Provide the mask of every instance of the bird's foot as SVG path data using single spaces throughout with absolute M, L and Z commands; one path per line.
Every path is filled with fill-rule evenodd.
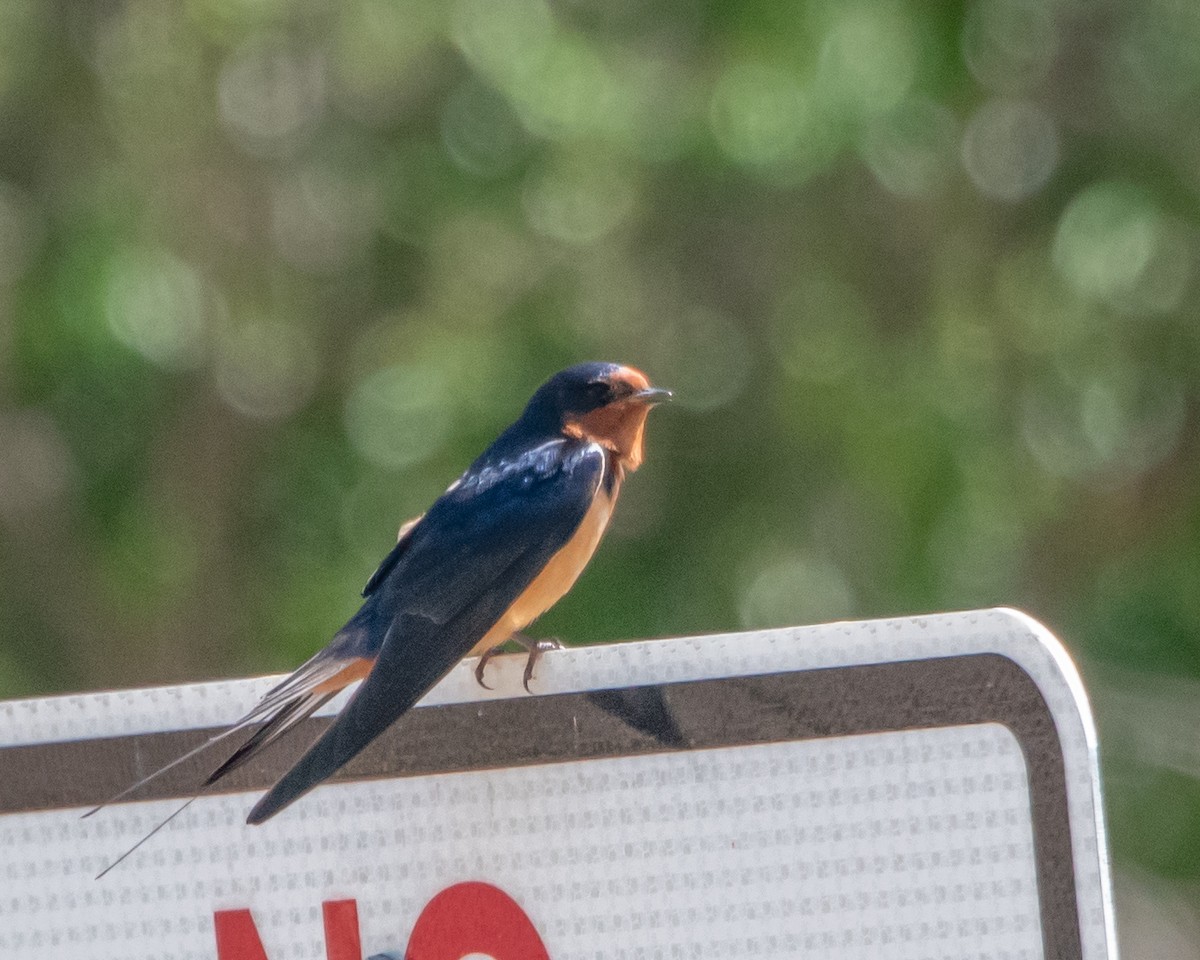
M 529 685 L 534 676 L 534 669 L 537 662 L 546 651 L 564 649 L 565 645 L 558 638 L 535 639 L 518 632 L 509 639 L 529 652 L 523 676 L 523 685 L 528 693 L 532 693 Z M 508 640 L 487 650 L 480 656 L 475 669 L 475 677 L 480 686 L 489 690 L 493 689 L 484 681 L 484 673 L 488 662 L 496 655 L 505 652 Z
M 537 640 L 519 635 L 514 635 L 514 639 L 528 650 L 528 656 L 523 676 L 523 685 L 527 693 L 533 694 L 530 688 L 530 682 L 534 677 L 534 669 L 537 662 L 546 651 L 565 649 L 564 644 L 556 638 Z
M 505 651 L 506 642 L 502 642 L 485 651 L 479 658 L 475 670 L 475 677 L 479 685 L 485 689 L 490 690 L 494 689 L 484 681 L 484 672 L 487 664 L 494 656 Z

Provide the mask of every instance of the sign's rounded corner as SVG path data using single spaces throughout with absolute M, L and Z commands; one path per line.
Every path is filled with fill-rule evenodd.
M 1001 606 L 990 609 L 1029 638 L 1045 654 L 1058 677 L 1066 688 L 1084 731 L 1084 737 L 1089 753 L 1095 755 L 1100 741 L 1096 729 L 1096 719 L 1092 713 L 1092 704 L 1075 660 L 1067 647 L 1051 629 L 1031 614 L 1014 607 Z M 1007 655 L 1041 687 L 1044 682 L 1022 662 L 1020 657 Z M 1043 696 L 1048 695 L 1050 691 L 1043 690 Z

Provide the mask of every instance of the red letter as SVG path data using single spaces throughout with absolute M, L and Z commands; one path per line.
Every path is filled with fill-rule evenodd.
M 268 960 L 263 947 L 249 909 L 221 910 L 214 913 L 214 923 L 218 960 Z
M 268 960 L 249 909 L 215 911 L 214 920 L 218 960 Z M 356 900 L 323 901 L 323 912 L 327 960 L 362 960 Z
M 482 882 L 465 882 L 450 887 L 437 894 L 426 906 L 416 922 L 405 953 L 406 960 L 459 960 L 470 953 L 484 953 L 498 960 L 549 960 L 548 954 L 534 926 L 518 904 L 498 888 Z
M 334 901 L 326 901 L 322 903 L 325 931 L 327 960 L 362 960 L 359 926 L 355 899 Z

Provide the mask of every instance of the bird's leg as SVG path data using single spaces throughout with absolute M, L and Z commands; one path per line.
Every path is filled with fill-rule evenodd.
M 519 632 L 515 632 L 511 638 L 527 650 L 529 654 L 523 676 L 523 685 L 527 693 L 532 694 L 529 684 L 533 678 L 535 665 L 545 651 L 552 650 L 564 649 L 564 644 L 556 638 L 550 638 L 539 640 L 527 636 Z

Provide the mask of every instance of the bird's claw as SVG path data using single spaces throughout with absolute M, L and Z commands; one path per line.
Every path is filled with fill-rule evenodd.
M 545 651 L 564 649 L 562 642 L 554 638 L 544 639 L 545 640 L 532 641 L 528 647 L 529 652 L 523 676 L 523 685 L 526 692 L 532 694 L 529 683 L 534 678 L 534 668 L 536 663 Z
M 484 673 L 487 663 L 496 655 L 504 651 L 505 644 L 501 643 L 487 650 L 480 656 L 475 669 L 475 677 L 480 686 L 488 690 L 494 689 L 486 683 L 484 679 Z

